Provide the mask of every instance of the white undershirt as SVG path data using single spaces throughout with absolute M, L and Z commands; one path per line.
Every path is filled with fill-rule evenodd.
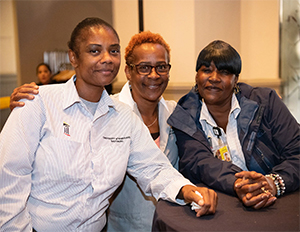
M 232 161 L 232 163 L 236 165 L 242 169 L 247 171 L 248 170 L 245 164 L 245 160 L 244 156 L 238 136 L 237 129 L 237 118 L 241 110 L 238 102 L 235 95 L 233 93 L 231 103 L 231 109 L 229 114 L 228 123 L 226 129 L 226 135 L 223 129 L 219 127 L 221 130 L 221 134 L 220 139 L 221 137 L 222 142 L 228 146 Z M 218 127 L 216 123 L 209 112 L 205 103 L 203 99 L 202 103 L 203 103 L 199 120 L 207 137 L 211 138 L 212 151 L 218 147 L 219 141 L 218 137 L 213 133 L 213 127 Z

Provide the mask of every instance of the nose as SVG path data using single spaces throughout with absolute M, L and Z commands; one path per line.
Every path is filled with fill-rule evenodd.
M 111 63 L 112 62 L 111 55 L 109 51 L 104 51 L 102 56 L 101 59 L 101 63 Z
M 155 67 L 152 67 L 150 74 L 147 76 L 150 78 L 157 78 L 161 76 L 156 72 Z
M 213 71 L 210 76 L 209 79 L 209 81 L 214 82 L 220 82 L 220 78 L 218 72 L 217 71 Z

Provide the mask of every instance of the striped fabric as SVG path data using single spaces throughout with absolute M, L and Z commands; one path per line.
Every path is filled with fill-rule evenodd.
M 30 231 L 33 226 L 38 231 L 80 231 L 99 232 L 104 226 L 106 222 L 105 212 L 108 206 L 108 200 L 123 180 L 126 170 L 136 179 L 140 186 L 147 194 L 151 193 L 157 198 L 162 198 L 176 202 L 176 196 L 183 185 L 190 183 L 175 170 L 153 141 L 146 127 L 127 105 L 111 99 L 104 90 L 94 116 L 90 113 L 85 104 L 81 102 L 76 90 L 73 78 L 64 84 L 41 86 L 39 95 L 32 101 L 25 100 L 27 106 L 14 109 L 0 135 L 0 231 Z

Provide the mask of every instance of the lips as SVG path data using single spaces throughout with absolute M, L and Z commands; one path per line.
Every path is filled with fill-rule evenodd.
M 143 84 L 144 86 L 148 88 L 153 90 L 159 88 L 161 88 L 159 87 L 163 84 Z
M 206 86 L 205 89 L 212 91 L 221 91 L 222 89 L 218 87 L 214 86 Z
M 101 73 L 105 75 L 110 75 L 113 71 L 113 69 L 101 69 L 99 70 L 95 70 L 95 72 L 97 72 Z
M 161 85 L 148 85 L 147 87 L 150 89 L 155 89 L 159 87 Z

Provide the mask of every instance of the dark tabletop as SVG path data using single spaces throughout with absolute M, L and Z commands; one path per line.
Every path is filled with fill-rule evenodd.
M 191 210 L 190 205 L 182 206 L 162 200 L 157 203 L 156 209 L 153 221 L 153 226 L 152 231 L 233 231 L 300 231 L 300 223 L 299 214 L 300 210 L 299 203 L 300 196 L 299 191 L 293 192 L 295 193 L 286 194 L 276 200 L 275 204 L 267 208 L 256 210 L 243 206 L 241 202 L 237 197 L 231 196 L 218 192 L 218 204 L 216 213 L 213 215 L 208 215 L 197 218 L 195 215 L 195 211 Z

